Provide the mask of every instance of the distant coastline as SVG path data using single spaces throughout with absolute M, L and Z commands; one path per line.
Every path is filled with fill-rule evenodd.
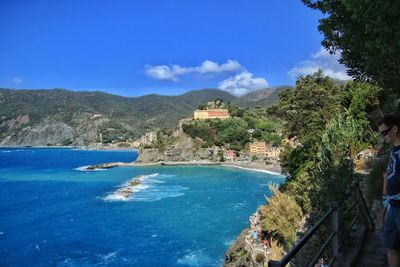
M 139 152 L 137 148 L 119 147 L 90 147 L 82 146 L 84 147 L 78 146 L 0 146 L 0 149 L 30 149 L 28 148 L 37 149 L 68 149 L 85 150 L 102 151 L 100 150 L 109 151 L 135 151 Z

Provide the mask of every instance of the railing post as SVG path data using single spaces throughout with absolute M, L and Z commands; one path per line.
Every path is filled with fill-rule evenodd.
M 332 267 L 338 267 L 339 257 L 339 224 L 338 219 L 339 221 L 338 210 L 338 203 L 336 202 L 331 203 L 331 204 L 334 209 L 331 216 L 331 225 L 332 229 L 331 230 L 334 235 L 332 241 L 332 258 L 334 258 L 333 264 Z
M 359 204 L 359 200 L 358 193 L 359 183 L 354 183 L 353 192 L 353 196 L 354 210 L 354 214 L 355 218 L 359 218 L 360 212 Z
M 268 267 L 282 267 L 282 263 L 281 265 L 279 261 L 271 260 L 269 260 L 268 265 Z

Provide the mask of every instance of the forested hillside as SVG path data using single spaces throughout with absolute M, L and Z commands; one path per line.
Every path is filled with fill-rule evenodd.
M 245 96 L 245 101 L 224 91 L 213 89 L 194 90 L 178 96 L 147 95 L 134 98 L 123 97 L 100 92 L 74 92 L 62 89 L 44 90 L 22 90 L 0 89 L 0 145 L 85 145 L 95 142 L 109 143 L 115 141 L 124 141 L 137 138 L 145 132 L 156 129 L 171 128 L 177 125 L 178 121 L 183 118 L 192 117 L 194 111 L 199 105 L 215 99 L 222 99 L 226 102 L 240 102 L 243 107 L 250 106 L 253 102 L 268 101 L 272 104 L 275 99 L 268 100 L 273 93 L 259 97 L 254 101 L 252 97 Z

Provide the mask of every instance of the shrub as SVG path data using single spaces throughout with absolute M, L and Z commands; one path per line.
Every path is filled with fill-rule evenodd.
M 208 148 L 209 146 L 207 142 L 201 144 L 201 148 Z
M 258 253 L 255 258 L 255 260 L 259 263 L 263 262 L 265 258 L 263 253 Z
M 270 190 L 275 194 L 269 200 L 266 206 L 261 207 L 261 224 L 264 231 L 270 231 L 278 240 L 287 249 L 291 248 L 294 244 L 296 240 L 296 231 L 302 218 L 302 211 L 300 207 L 296 202 L 293 197 L 289 196 L 288 194 L 282 193 L 275 186 L 269 185 Z
M 238 258 L 242 257 L 247 256 L 248 252 L 247 253 L 246 249 L 242 248 L 237 254 L 237 258 Z
M 268 255 L 270 259 L 277 260 L 277 261 L 281 259 L 284 255 L 284 249 L 281 247 L 277 241 L 271 238 L 269 244 L 269 250 L 270 254 Z

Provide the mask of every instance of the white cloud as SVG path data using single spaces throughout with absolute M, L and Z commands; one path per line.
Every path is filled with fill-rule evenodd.
M 243 67 L 235 60 L 227 60 L 227 63 L 219 64 L 210 60 L 205 60 L 200 66 L 190 67 L 182 67 L 178 65 L 173 65 L 169 66 L 165 65 L 154 66 L 148 65 L 146 67 L 146 72 L 149 76 L 159 80 L 164 80 L 177 81 L 180 76 L 192 73 L 197 73 L 202 75 L 205 74 L 216 74 L 226 72 L 233 72 L 238 71 Z
M 238 96 L 243 95 L 252 91 L 268 87 L 268 82 L 263 78 L 253 78 L 253 74 L 247 71 L 244 71 L 234 76 L 224 80 L 219 83 L 219 89 L 226 91 Z
M 288 73 L 291 78 L 296 78 L 302 75 L 306 75 L 314 73 L 320 69 L 322 70 L 324 74 L 332 78 L 342 80 L 348 80 L 352 78 L 347 75 L 345 67 L 338 62 L 339 56 L 338 54 L 332 55 L 322 47 L 319 51 L 311 55 L 311 60 L 300 62 L 298 66 L 293 67 Z
M 162 66 L 147 66 L 147 68 L 146 73 L 150 76 L 156 79 L 161 80 L 169 80 L 174 81 L 178 79 L 168 66 L 164 65 L 160 65 Z
M 14 77 L 12 80 L 13 83 L 18 85 L 23 83 L 23 80 L 19 77 Z
M 213 61 L 207 60 L 202 63 L 200 67 L 195 67 L 195 72 L 198 72 L 203 74 L 208 73 L 213 73 L 232 72 L 237 71 L 241 69 L 241 65 L 236 61 L 232 60 L 227 60 L 227 62 L 223 64 L 219 65 Z

